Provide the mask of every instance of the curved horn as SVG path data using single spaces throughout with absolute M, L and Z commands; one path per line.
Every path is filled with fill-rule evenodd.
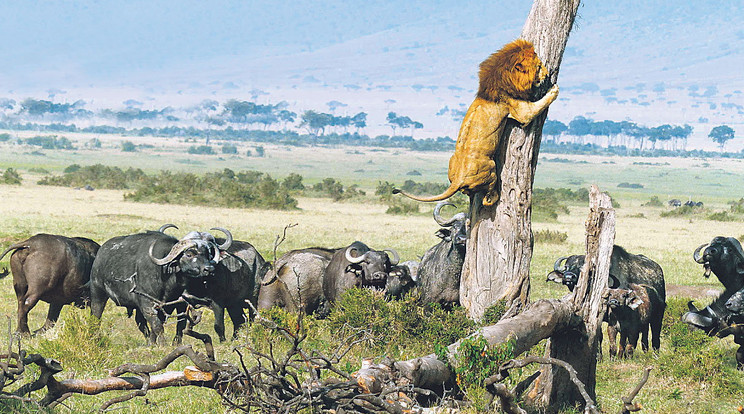
M 620 282 L 618 278 L 611 274 L 609 274 L 609 278 L 611 282 L 613 282 L 611 286 L 609 286 L 609 288 L 614 289 L 620 287 Z
M 433 217 L 436 223 L 443 227 L 449 226 L 459 219 L 461 219 L 461 216 L 456 215 L 451 218 L 447 220 L 441 217 L 440 210 L 445 206 L 451 206 L 456 207 L 454 204 L 448 201 L 439 201 L 436 205 L 433 211 Z M 463 212 L 462 217 L 464 219 L 464 214 Z
M 567 270 L 565 265 L 561 265 L 563 264 L 561 263 L 569 258 L 569 256 L 566 256 L 558 258 L 554 264 L 554 270 L 557 272 L 563 273 Z M 561 266 L 560 268 L 558 267 Z
M 700 256 L 699 254 L 701 249 L 709 245 L 709 243 L 705 243 L 696 248 L 693 254 L 693 258 L 697 263 L 702 264 L 704 263 L 704 261 Z
M 217 247 L 221 250 L 226 250 L 232 245 L 233 241 L 233 237 L 231 233 L 231 232 L 226 229 L 219 227 L 213 227 L 215 228 L 211 228 L 211 230 L 217 230 L 223 232 L 226 236 L 226 241 L 222 244 Z
M 351 256 L 351 250 L 358 250 L 350 245 L 346 250 L 345 252 L 345 256 L 346 260 L 350 262 L 355 264 L 360 263 L 366 259 L 369 252 L 367 252 L 357 257 L 355 257 Z
M 383 251 L 388 252 L 390 252 L 393 256 L 393 257 L 390 261 L 391 265 L 393 266 L 397 265 L 400 261 L 400 257 L 398 253 L 394 249 L 390 248 L 388 249 L 383 249 Z
M 178 227 L 177 226 L 173 224 L 168 223 L 163 225 L 158 229 L 158 232 L 162 233 L 166 233 L 165 232 L 167 229 L 172 228 L 178 229 Z
M 157 241 L 153 241 L 149 249 L 149 256 L 152 261 L 156 264 L 161 266 L 166 265 L 172 261 L 180 254 L 185 250 L 195 245 L 195 242 L 191 240 L 182 240 L 173 245 L 173 246 L 169 252 L 165 257 L 160 259 L 156 258 L 153 254 L 153 250 L 155 245 Z

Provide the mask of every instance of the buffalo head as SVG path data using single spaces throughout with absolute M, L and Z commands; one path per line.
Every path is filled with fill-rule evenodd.
M 693 253 L 693 259 L 698 263 L 703 265 L 704 271 L 704 275 L 706 278 L 710 276 L 711 271 L 715 274 L 726 289 L 738 290 L 744 287 L 744 252 L 741 245 L 737 239 L 732 237 L 723 237 L 719 236 L 712 239 L 710 243 L 699 246 Z
M 433 213 L 434 220 L 442 227 L 434 234 L 446 242 L 452 242 L 458 249 L 464 249 L 467 241 L 467 217 L 465 213 L 457 213 L 447 220 L 441 216 L 441 209 L 445 206 L 455 206 L 452 202 L 441 201 L 435 205 Z
M 225 232 L 227 240 L 221 245 L 217 244 L 214 237 L 210 233 L 193 231 L 189 233 L 171 247 L 168 253 L 163 258 L 157 258 L 154 253 L 157 241 L 155 241 L 150 245 L 149 252 L 149 256 L 153 263 L 171 270 L 179 271 L 189 277 L 202 277 L 211 275 L 214 272 L 216 263 L 221 259 L 221 253 L 227 249 L 232 244 L 232 236 L 230 232 L 224 229 L 218 228 L 213 228 Z M 161 227 L 160 231 L 164 232 L 164 228 L 168 225 Z
M 638 296 L 634 290 L 622 288 L 610 288 L 608 291 L 608 299 L 607 303 L 609 308 L 613 310 L 619 309 L 625 306 L 633 310 L 636 309 L 643 304 L 643 300 Z
M 400 298 L 402 297 L 415 286 L 415 276 L 418 266 L 418 262 L 411 261 L 406 261 L 392 267 L 388 275 L 385 287 L 386 296 L 394 298 Z
M 345 250 L 345 258 L 349 263 L 344 270 L 348 273 L 353 273 L 360 277 L 362 286 L 384 287 L 387 282 L 388 275 L 392 267 L 398 264 L 399 260 L 399 255 L 394 249 L 372 250 L 368 249 L 362 253 L 361 252 L 366 246 L 360 243 L 354 243 Z M 392 259 L 388 256 L 388 252 L 392 255 Z
M 585 260 L 585 255 L 573 255 L 558 258 L 554 264 L 554 269 L 547 276 L 546 281 L 550 281 L 566 285 L 570 291 L 573 291 L 578 281 L 580 272 Z
M 740 290 L 735 293 L 726 301 L 725 306 L 728 311 L 734 314 L 740 314 L 744 312 L 744 290 Z

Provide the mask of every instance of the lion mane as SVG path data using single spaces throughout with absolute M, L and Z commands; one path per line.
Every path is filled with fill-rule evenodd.
M 463 120 L 457 139 L 455 151 L 449 162 L 448 177 L 451 184 L 442 194 L 429 197 L 418 197 L 394 188 L 393 194 L 399 193 L 418 201 L 431 202 L 447 199 L 461 190 L 468 195 L 485 190 L 483 205 L 493 205 L 498 199 L 495 155 L 508 117 L 515 119 L 523 125 L 527 125 L 551 103 L 558 97 L 558 86 L 554 84 L 543 97 L 533 103 L 529 98 L 548 78 L 548 72 L 543 65 L 530 42 L 520 38 L 507 44 L 480 64 L 478 91 Z

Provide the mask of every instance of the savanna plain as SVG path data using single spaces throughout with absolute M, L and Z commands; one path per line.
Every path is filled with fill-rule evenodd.
M 380 181 L 400 184 L 405 180 L 445 183 L 448 153 L 347 147 L 287 147 L 264 144 L 264 157 L 243 155 L 257 145 L 241 141 L 236 154 L 188 155 L 186 139 L 69 134 L 78 149 L 71 151 L 45 151 L 10 142 L 0 143 L 0 172 L 13 167 L 23 178 L 21 185 L 0 185 L 0 249 L 40 232 L 92 238 L 101 243 L 115 236 L 156 229 L 166 222 L 176 224 L 180 229 L 168 231 L 180 238 L 188 231 L 222 227 L 229 229 L 235 238 L 251 242 L 267 260 L 272 260 L 274 241 L 286 225 L 296 223 L 277 250 L 278 256 L 292 249 L 314 246 L 341 247 L 358 239 L 375 248 L 395 248 L 404 260 L 415 260 L 440 240 L 433 236 L 438 227 L 431 217 L 431 206 L 421 206 L 420 212 L 393 216 L 375 191 Z M 744 161 L 720 158 L 632 158 L 543 154 L 539 158 L 534 188 L 588 188 L 592 183 L 610 194 L 617 205 L 616 242 L 632 253 L 646 255 L 662 265 L 667 285 L 677 285 L 679 294 L 669 298 L 660 352 L 638 352 L 629 360 L 612 360 L 606 355 L 598 365 L 597 398 L 605 412 L 617 411 L 620 397 L 631 391 L 646 366 L 655 367 L 648 382 L 636 399 L 648 413 L 735 413 L 744 400 L 744 379 L 734 360 L 736 346 L 731 338 L 708 338 L 690 333 L 678 321 L 690 297 L 701 307 L 712 301 L 709 290 L 722 288 L 714 276 L 705 280 L 702 267 L 692 260 L 693 249 L 719 235 L 742 239 L 744 216 L 731 206 L 743 197 Z M 97 165 L 140 168 L 150 175 L 165 170 L 202 174 L 230 169 L 234 171 L 258 170 L 280 180 L 292 173 L 300 174 L 307 186 L 331 176 L 346 186 L 356 184 L 364 193 L 341 201 L 297 194 L 298 208 L 288 211 L 132 202 L 123 197 L 132 190 L 80 189 L 36 184 L 44 176 L 61 174 L 70 164 Z M 125 311 L 109 301 L 100 325 L 89 317 L 89 310 L 66 306 L 56 327 L 42 335 L 22 339 L 22 348 L 59 360 L 65 369 L 56 378 L 105 378 L 108 369 L 127 362 L 154 363 L 172 350 L 173 346 L 149 346 Z M 387 315 L 365 313 L 363 323 L 374 331 L 377 338 L 356 346 L 341 362 L 350 373 L 358 368 L 362 358 L 387 355 L 400 360 L 431 353 L 439 329 L 445 345 L 458 335 L 474 329 L 457 311 L 454 315 L 420 311 L 422 317 L 441 318 L 419 336 L 402 329 L 385 329 Z M 544 281 L 557 257 L 583 253 L 588 204 L 569 200 L 556 217 L 535 212 L 532 231 L 565 233 L 566 239 L 536 237 L 531 267 L 531 299 L 559 298 L 567 292 L 564 287 Z M 116 406 L 126 412 L 147 413 L 216 412 L 227 411 L 213 390 L 189 387 L 158 390 Z M 306 319 L 309 335 L 306 346 L 332 350 L 344 338 L 339 327 L 355 318 L 360 310 L 347 303 L 327 320 Z M 245 352 L 245 345 L 279 352 L 287 344 L 257 323 L 241 331 L 236 340 L 216 345 L 217 359 L 239 364 L 236 348 Z M 15 328 L 16 301 L 11 276 L 0 280 L 0 333 Z M 116 392 L 96 396 L 74 395 L 54 412 L 92 412 Z M 702 201 L 705 207 L 674 215 L 667 199 Z M 368 310 L 395 306 L 372 294 L 355 294 Z M 48 305 L 41 303 L 31 313 L 29 321 L 32 331 L 42 325 Z M 0 412 L 38 412 L 38 407 L 0 402 Z M 205 310 L 205 318 L 195 330 L 214 335 L 211 312 Z M 467 393 L 477 403 L 465 412 L 478 412 L 483 393 L 472 387 Z M 121 152 L 124 139 L 138 144 L 137 152 Z M 83 143 L 93 138 L 101 139 L 101 148 L 85 149 Z M 168 369 L 179 369 L 192 363 L 179 360 Z M 7 347 L 8 334 L 0 334 L 0 349 Z M 202 350 L 202 343 L 186 337 L 184 341 Z M 166 326 L 166 335 L 173 336 L 174 323 Z M 26 380 L 39 373 L 29 369 Z M 7 256 L 0 265 L 9 267 Z

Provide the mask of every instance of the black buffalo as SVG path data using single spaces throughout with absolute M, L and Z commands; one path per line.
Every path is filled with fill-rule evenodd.
M 463 213 L 458 213 L 449 219 L 444 219 L 440 214 L 441 208 L 448 205 L 453 207 L 453 203 L 441 202 L 436 205 L 433 213 L 434 219 L 441 227 L 435 234 L 442 239 L 439 243 L 428 249 L 422 258 L 418 270 L 417 283 L 420 296 L 419 299 L 421 303 L 438 303 L 448 307 L 459 304 L 459 295 L 461 274 L 464 261 L 467 238 L 467 216 Z
M 71 238 L 59 235 L 37 234 L 24 241 L 12 245 L 0 255 L 0 260 L 11 251 L 10 264 L 13 275 L 13 282 L 18 304 L 17 316 L 18 320 L 17 331 L 25 335 L 30 333 L 28 325 L 28 313 L 40 300 L 49 303 L 47 318 L 43 326 L 34 333 L 42 332 L 55 325 L 63 305 L 75 302 L 80 305 L 90 297 L 86 285 L 90 279 L 91 267 L 100 245 L 90 239 L 79 237 Z M 8 274 L 6 269 L 0 276 L 4 276 Z
M 629 253 L 622 247 L 614 245 L 610 260 L 609 283 L 609 288 L 628 288 L 631 283 L 649 285 L 657 291 L 661 299 L 665 302 L 666 294 L 664 277 L 662 268 L 654 261 L 643 255 L 637 255 Z M 570 291 L 574 289 L 585 260 L 585 255 L 563 256 L 555 261 L 554 268 L 547 276 L 547 280 L 566 285 Z
M 219 261 L 216 265 L 213 276 L 205 278 L 189 278 L 186 290 L 188 295 L 195 298 L 194 302 L 207 305 L 215 313 L 214 329 L 221 341 L 226 341 L 224 319 L 226 309 L 233 324 L 233 339 L 235 339 L 239 330 L 247 321 L 243 309 L 250 307 L 246 301 L 257 307 L 259 282 L 267 271 L 269 266 L 257 250 L 248 242 L 237 240 L 233 240 L 227 249 L 221 252 Z M 201 233 L 208 236 L 204 239 L 224 246 L 228 240 L 209 238 L 209 233 Z M 250 311 L 251 321 L 254 315 Z
M 640 285 L 631 282 L 628 288 L 616 288 L 608 290 L 607 310 L 606 319 L 608 323 L 607 333 L 609 340 L 609 352 L 611 356 L 626 357 L 632 356 L 640 335 L 643 350 L 648 352 L 649 327 L 651 332 L 653 349 L 658 350 L 660 346 L 660 336 L 662 321 L 656 316 L 663 313 L 664 303 L 655 289 L 648 285 Z M 616 340 L 616 333 L 620 333 L 620 346 L 618 351 Z
M 410 291 L 415 288 L 419 264 L 417 261 L 406 261 L 392 267 L 388 275 L 385 287 L 385 293 L 388 298 L 399 299 L 406 295 Z
M 370 249 L 367 245 L 358 241 L 343 249 L 339 249 L 334 252 L 328 265 L 325 269 L 323 277 L 323 291 L 324 297 L 328 304 L 332 304 L 346 291 L 355 287 L 371 287 L 383 290 L 386 285 L 389 272 L 399 261 L 399 254 L 392 249 L 376 250 Z M 388 252 L 394 257 L 389 257 Z
M 212 276 L 217 263 L 220 259 L 221 253 L 230 247 L 228 242 L 221 245 L 205 240 L 202 232 L 191 232 L 180 240 L 161 232 L 148 231 L 144 233 L 115 237 L 109 240 L 102 245 L 93 264 L 91 275 L 91 312 L 96 318 L 101 318 L 106 302 L 110 298 L 119 306 L 125 307 L 130 312 L 135 311 L 135 320 L 141 332 L 153 343 L 164 343 L 163 324 L 167 314 L 175 310 L 181 313 L 185 310 L 185 304 L 162 306 L 166 303 L 174 301 L 181 297 L 189 279 L 202 279 Z M 175 341 L 180 342 L 185 321 L 179 320 Z M 223 230 L 230 242 L 233 238 L 228 231 Z
M 712 239 L 710 243 L 703 244 L 694 251 L 693 258 L 696 262 L 703 265 L 704 275 L 708 279 L 712 271 L 724 286 L 724 292 L 720 295 L 710 304 L 702 309 L 697 309 L 691 301 L 688 305 L 689 309 L 682 317 L 683 321 L 694 327 L 705 331 L 708 335 L 725 336 L 730 334 L 734 335 L 734 341 L 741 346 L 736 353 L 737 365 L 744 366 L 744 330 L 739 327 L 742 317 L 739 313 L 730 309 L 736 309 L 739 293 L 744 287 L 744 252 L 738 240 L 732 237 L 723 237 L 719 236 Z

